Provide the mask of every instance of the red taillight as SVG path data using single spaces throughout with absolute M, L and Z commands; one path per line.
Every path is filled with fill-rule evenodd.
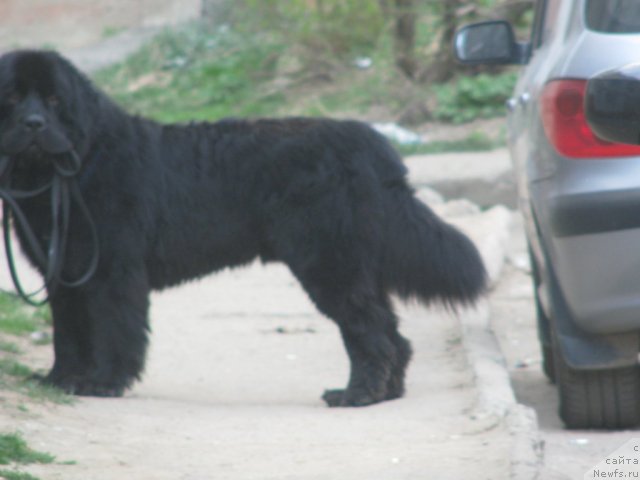
M 548 139 L 559 153 L 569 158 L 593 158 L 635 156 L 640 155 L 640 146 L 612 143 L 596 137 L 587 123 L 584 111 L 584 99 L 587 82 L 583 80 L 553 80 L 544 87 L 541 98 L 541 114 L 543 126 Z

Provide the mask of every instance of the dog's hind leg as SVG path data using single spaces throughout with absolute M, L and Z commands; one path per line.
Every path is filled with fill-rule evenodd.
M 403 394 L 405 370 L 410 357 L 410 343 L 400 335 L 397 329 L 397 319 L 385 301 L 377 296 L 360 295 L 356 293 L 346 296 L 343 300 L 343 311 L 335 315 L 351 364 L 350 378 L 346 389 L 330 390 L 326 391 L 323 398 L 329 406 L 363 406 L 399 397 Z
M 329 406 L 363 406 L 402 396 L 404 390 L 404 375 L 411 353 L 409 342 L 400 335 L 397 328 L 397 319 L 392 310 L 387 297 L 379 289 L 369 288 L 365 276 L 357 275 L 362 279 L 351 283 L 351 287 L 340 280 L 340 267 L 330 269 L 321 275 L 314 275 L 310 270 L 304 271 L 292 269 L 319 310 L 338 324 L 350 361 L 350 376 L 347 387 L 343 389 L 326 391 L 323 398 Z M 330 278 L 333 271 L 336 283 L 318 280 Z
M 410 345 L 397 331 L 397 321 L 384 288 L 382 275 L 383 251 L 381 224 L 384 216 L 376 180 L 367 163 L 363 164 L 358 171 L 331 179 L 318 179 L 313 185 L 323 185 L 323 189 L 317 187 L 313 194 L 302 192 L 296 204 L 283 202 L 268 216 L 274 219 L 268 234 L 275 257 L 286 263 L 321 312 L 337 323 L 350 360 L 350 377 L 346 389 L 327 391 L 323 398 L 331 406 L 363 406 L 402 396 L 404 373 L 410 357 Z
M 412 353 L 410 342 L 399 333 L 397 326 L 397 321 L 395 321 L 392 327 L 387 330 L 387 336 L 394 345 L 396 350 L 396 355 L 389 380 L 387 386 L 387 394 L 386 399 L 388 400 L 402 397 L 405 391 L 405 377 L 406 369 L 410 361 Z M 384 307 L 393 315 L 392 305 L 386 292 L 379 297 L 383 303 Z

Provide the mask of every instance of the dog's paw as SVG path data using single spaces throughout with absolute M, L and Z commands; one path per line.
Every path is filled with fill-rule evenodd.
M 382 399 L 378 400 L 366 392 L 358 390 L 333 389 L 331 390 L 326 390 L 322 396 L 322 399 L 326 402 L 329 407 L 360 407 L 370 405 L 382 401 Z
M 34 374 L 31 379 L 48 386 L 52 386 L 60 389 L 66 393 L 71 395 L 105 397 L 122 397 L 126 389 L 126 386 L 118 383 L 97 381 L 86 376 L 72 375 L 63 375 L 53 372 L 45 376 Z
M 32 374 L 29 378 L 30 381 L 37 382 L 46 387 L 51 387 L 59 389 L 68 394 L 74 394 L 76 384 L 81 377 L 75 374 L 63 373 L 53 370 L 46 375 L 36 373 Z
M 73 394 L 79 396 L 109 397 L 119 397 L 123 396 L 126 389 L 123 385 L 107 383 L 100 383 L 89 380 L 84 380 L 76 384 Z
M 337 407 L 341 406 L 341 404 L 344 394 L 344 390 L 340 389 L 334 389 L 330 390 L 327 390 L 323 393 L 322 398 L 327 404 L 330 407 Z

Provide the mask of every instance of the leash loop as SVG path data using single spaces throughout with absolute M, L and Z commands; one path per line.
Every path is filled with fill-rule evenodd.
M 14 162 L 9 156 L 0 156 L 0 198 L 3 204 L 2 209 L 3 214 L 2 223 L 6 257 L 11 277 L 18 294 L 25 302 L 35 306 L 45 305 L 58 286 L 78 287 L 88 282 L 97 270 L 99 258 L 99 248 L 97 230 L 90 212 L 83 198 L 77 182 L 77 176 L 81 168 L 81 161 L 76 151 L 71 150 L 68 157 L 54 159 L 54 173 L 52 179 L 45 184 L 32 190 L 16 190 L 11 187 L 11 173 Z M 64 278 L 63 273 L 67 251 L 72 205 L 76 206 L 81 219 L 89 230 L 92 245 L 91 256 L 85 270 L 73 279 Z M 11 219 L 14 225 L 19 228 L 25 245 L 37 267 L 41 270 L 44 278 L 44 285 L 35 292 L 28 293 L 24 288 L 17 272 L 13 244 L 10 233 Z M 51 227 L 45 251 L 17 200 L 33 199 L 49 192 Z M 41 301 L 34 297 L 46 289 L 48 295 Z

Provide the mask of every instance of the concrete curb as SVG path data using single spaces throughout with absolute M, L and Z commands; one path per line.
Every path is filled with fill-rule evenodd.
M 461 312 L 460 319 L 463 341 L 469 364 L 473 372 L 478 395 L 475 415 L 495 418 L 505 426 L 512 440 L 510 463 L 510 480 L 537 480 L 542 463 L 542 443 L 539 435 L 536 412 L 530 408 L 518 403 L 512 388 L 505 360 L 491 325 L 489 300 L 485 299 L 472 311 Z M 494 285 L 499 279 L 506 256 L 506 252 L 510 236 L 510 228 L 513 214 L 506 207 L 498 206 L 482 213 L 448 216 L 447 212 L 455 202 L 449 202 L 435 207 L 446 219 L 468 233 L 481 250 L 490 278 L 490 284 Z
M 490 415 L 498 419 L 503 423 L 511 438 L 510 480 L 538 480 L 543 458 L 543 446 L 538 429 L 537 415 L 533 409 L 518 403 L 512 389 L 506 364 L 491 325 L 488 301 L 479 306 L 480 315 L 460 315 L 463 334 L 463 341 L 470 365 L 473 371 L 478 394 L 476 408 L 479 415 Z
M 429 187 L 435 189 L 447 199 L 464 198 L 468 199 L 482 207 L 489 207 L 495 205 L 505 205 L 511 208 L 516 208 L 517 198 L 510 158 L 507 149 L 499 149 L 491 152 L 479 152 L 449 153 L 433 155 L 416 155 L 405 158 L 405 163 L 410 169 L 409 177 L 412 184 L 417 187 Z

